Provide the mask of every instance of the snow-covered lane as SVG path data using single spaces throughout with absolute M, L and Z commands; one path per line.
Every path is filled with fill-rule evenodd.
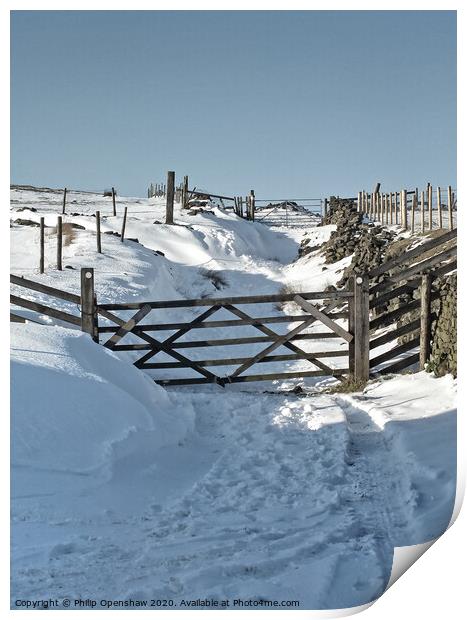
M 393 545 L 417 544 L 442 533 L 449 521 L 455 493 L 455 383 L 451 378 L 435 379 L 424 372 L 372 383 L 359 395 L 296 394 L 284 391 L 293 388 L 297 381 L 164 390 L 131 365 L 132 356 L 103 349 L 77 330 L 53 326 L 54 321 L 41 317 L 48 325 L 12 325 L 12 449 L 12 598 L 170 598 L 178 605 L 182 598 L 298 599 L 301 609 L 348 607 L 368 602 L 382 593 L 391 570 Z M 296 231 L 276 232 L 217 210 L 216 215 L 188 216 L 176 208 L 178 226 L 152 225 L 164 205 L 129 199 L 128 232 L 144 243 L 122 242 L 115 236 L 105 236 L 103 255 L 96 254 L 92 212 L 104 207 L 101 197 L 79 206 L 87 215 L 66 217 L 87 228 L 74 230 L 65 249 L 63 272 L 54 270 L 54 237 L 49 235 L 46 274 L 37 274 L 37 227 L 12 225 L 12 271 L 69 291 L 79 291 L 79 268 L 85 264 L 96 268 L 96 288 L 99 301 L 112 302 L 275 292 L 285 284 L 297 290 L 319 290 L 336 283 L 350 258 L 328 266 L 316 251 L 291 263 L 300 242 Z M 53 226 L 61 205 L 35 201 L 34 192 L 19 193 L 22 203 L 39 209 L 12 215 L 36 221 L 42 213 Z M 197 312 L 161 311 L 154 321 L 191 320 Z M 303 347 L 333 350 L 343 345 L 331 340 L 314 340 Z M 316 246 L 330 236 L 332 226 L 314 230 Z M 121 216 L 103 219 L 104 229 L 119 230 Z M 216 337 L 259 335 L 252 327 L 248 333 L 216 331 Z M 334 380 L 320 378 L 304 381 L 304 389 Z M 240 346 L 234 354 L 251 355 L 259 350 Z M 46 300 L 76 314 L 68 302 Z M 208 269 L 225 278 L 219 289 Z M 213 356 L 224 358 L 233 352 L 220 350 Z M 203 337 L 215 337 L 211 328 L 203 330 Z M 345 357 L 327 359 L 343 364 Z M 269 308 L 267 314 L 285 310 Z M 28 291 L 35 300 L 42 295 Z

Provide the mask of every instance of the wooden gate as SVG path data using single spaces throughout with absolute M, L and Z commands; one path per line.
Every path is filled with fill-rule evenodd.
M 133 362 L 138 368 L 156 371 L 193 371 L 197 376 L 155 377 L 156 382 L 165 385 L 180 385 L 216 383 L 222 386 L 231 383 L 318 376 L 342 377 L 355 367 L 354 320 L 354 291 L 314 292 L 204 299 L 160 301 L 97 305 L 97 312 L 105 317 L 111 324 L 98 326 L 98 334 L 105 346 L 115 351 L 139 352 L 144 353 Z M 151 312 L 154 317 L 159 310 L 196 308 L 207 308 L 189 321 L 171 322 L 142 322 Z M 282 363 L 291 361 L 305 361 L 309 367 L 284 371 L 245 373 L 254 366 L 266 363 Z M 231 351 L 237 346 L 249 352 L 238 357 L 234 352 L 227 356 L 201 360 L 198 354 L 188 357 L 187 351 L 214 348 Z M 340 339 L 340 346 L 322 351 L 307 351 L 302 346 L 305 341 Z M 338 368 L 329 366 L 323 359 L 349 357 L 349 364 Z M 277 304 L 293 303 L 296 310 L 293 315 L 278 311 Z M 257 330 L 260 335 L 238 337 L 239 327 Z M 269 326 L 273 324 L 294 324 L 289 331 L 280 333 Z M 190 334 L 209 329 L 209 338 L 196 339 Z M 220 311 L 230 317 L 216 320 L 207 320 Z M 222 374 L 208 369 L 227 366 L 229 372 Z M 135 313 L 125 319 L 116 312 Z M 269 305 L 274 307 L 274 311 L 268 312 L 260 309 Z M 287 353 L 277 354 L 277 348 L 287 348 Z M 347 326 L 337 323 L 338 319 L 347 319 Z M 259 350 L 251 352 L 252 345 L 259 345 Z M 320 325 L 320 332 L 308 329 Z M 159 360 L 162 353 L 171 360 Z M 235 337 L 228 337 L 232 329 L 236 331 Z M 221 337 L 214 335 L 216 330 L 222 330 Z M 160 332 L 165 333 L 164 338 L 156 337 Z M 137 342 L 127 342 L 130 335 Z M 329 305 L 322 307 L 324 300 Z

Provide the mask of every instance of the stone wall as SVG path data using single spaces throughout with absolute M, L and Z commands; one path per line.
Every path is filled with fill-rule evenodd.
M 349 276 L 367 273 L 371 269 L 408 251 L 413 247 L 445 231 L 435 231 L 422 237 L 395 238 L 395 234 L 383 227 L 364 222 L 362 214 L 357 212 L 353 202 L 330 197 L 328 216 L 323 219 L 323 224 L 335 224 L 337 228 L 322 248 L 326 264 L 336 262 L 347 256 L 352 256 L 352 262 L 344 271 L 341 280 L 336 284 L 340 288 L 346 286 Z M 457 374 L 457 275 L 453 274 L 433 281 L 433 290 L 440 292 L 440 299 L 432 302 L 432 310 L 436 317 L 432 326 L 432 353 L 426 370 L 434 372 L 437 377 L 447 373 Z M 371 312 L 373 316 L 395 310 L 420 297 L 419 287 L 417 287 L 402 294 Z M 370 280 L 370 286 L 384 281 L 406 269 L 407 265 L 395 267 L 387 272 Z M 397 323 L 397 327 L 419 319 L 421 310 L 417 309 L 404 315 Z M 317 249 L 304 239 L 301 249 L 301 256 Z M 403 343 L 414 337 L 412 333 L 399 338 L 398 342 Z M 445 249 L 446 245 L 428 252 L 424 258 Z M 401 280 L 394 288 L 405 283 Z
M 457 273 L 449 275 L 434 282 L 434 288 L 440 291 L 440 299 L 437 303 L 438 309 L 435 311 L 437 316 L 432 325 L 432 350 L 428 365 L 426 370 L 432 371 L 437 376 L 442 376 L 449 373 L 456 377 L 457 375 Z

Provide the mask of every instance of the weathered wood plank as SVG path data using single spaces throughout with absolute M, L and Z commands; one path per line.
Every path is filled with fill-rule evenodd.
M 384 281 L 372 287 L 370 292 L 373 294 L 379 292 L 384 292 L 392 287 L 392 285 L 407 279 L 414 275 L 419 274 L 432 268 L 439 264 L 441 267 L 441 263 L 457 256 L 457 246 L 454 246 L 435 255 L 408 268 L 403 271 L 398 273 Z
M 392 359 L 419 346 L 420 342 L 420 337 L 421 336 L 417 335 L 409 341 L 395 347 L 394 348 L 379 355 L 374 358 L 370 359 L 370 368 L 374 368 L 380 364 L 387 361 Z
M 207 329 L 227 327 L 249 326 L 256 327 L 268 323 L 291 323 L 303 321 L 309 315 L 285 315 L 283 316 L 261 317 L 251 317 L 248 319 L 230 320 L 208 321 L 198 323 L 194 322 L 190 329 Z M 134 333 L 139 334 L 143 332 L 181 330 L 187 327 L 191 323 L 162 323 L 160 324 L 147 324 L 135 327 Z M 101 333 L 110 333 L 116 331 L 117 328 L 113 326 L 106 326 L 101 329 Z M 337 318 L 347 318 L 349 313 L 335 313 L 330 316 Z
M 166 206 L 166 224 L 172 225 L 174 222 L 173 218 L 174 206 L 175 179 L 175 171 L 168 171 L 167 176 L 167 183 Z
M 369 377 L 369 279 L 367 275 L 355 277 L 354 296 L 355 304 L 354 315 L 355 319 L 354 330 L 354 377 L 356 381 L 368 381 Z
M 293 301 L 294 297 L 297 293 L 291 293 L 289 294 L 261 295 L 251 296 L 242 296 L 218 298 L 191 299 L 185 300 L 172 300 L 122 303 L 114 304 L 100 304 L 99 307 L 103 309 L 112 311 L 121 310 L 136 310 L 147 304 L 154 308 L 173 308 L 218 305 L 224 305 L 270 303 Z M 300 296 L 305 299 L 337 299 L 344 300 L 353 296 L 347 291 L 322 291 L 318 292 L 308 292 L 304 293 L 300 292 Z
M 13 305 L 26 308 L 51 317 L 79 326 L 81 326 L 81 319 L 78 317 L 62 311 L 46 306 L 42 304 L 13 295 L 10 295 L 10 303 Z
M 420 306 L 420 300 L 416 299 L 392 311 L 379 315 L 375 319 L 371 320 L 369 326 L 371 331 L 383 326 L 388 325 L 408 313 L 419 308 Z
M 431 291 L 432 279 L 431 274 L 423 274 L 420 290 L 420 301 L 421 305 L 420 320 L 420 368 L 424 369 L 425 365 L 428 361 L 430 354 L 431 332 Z
M 417 319 L 401 326 L 382 335 L 374 339 L 370 340 L 370 350 L 372 350 L 387 343 L 391 342 L 401 336 L 413 332 L 419 331 L 420 327 L 420 321 Z
M 176 340 L 184 335 L 196 326 L 202 323 L 207 318 L 222 308 L 220 306 L 213 306 L 194 319 L 189 323 L 174 334 L 162 342 L 166 346 L 172 345 Z M 152 349 L 150 352 L 138 359 L 134 364 L 141 368 L 146 362 L 159 352 L 159 349 Z
M 233 372 L 229 377 L 236 377 L 241 374 L 250 367 L 265 357 L 271 352 L 289 341 L 292 337 L 305 329 L 313 323 L 315 317 L 307 319 L 288 333 L 277 338 L 277 340 L 265 349 L 252 357 Z
M 62 250 L 63 232 L 62 217 L 58 215 L 57 222 L 57 270 L 62 271 Z
M 195 348 L 201 348 L 223 346 L 251 344 L 275 341 L 275 338 L 268 336 L 259 336 L 256 337 L 206 340 L 184 341 L 179 343 L 174 343 L 171 347 L 176 349 Z M 312 334 L 300 334 L 292 338 L 292 341 L 307 340 L 311 340 L 334 339 L 339 337 L 331 332 L 317 332 Z M 153 347 L 149 344 L 129 344 L 127 345 L 116 345 L 114 351 L 128 351 L 151 350 Z
M 196 360 L 197 364 L 204 367 L 217 366 L 232 366 L 248 362 L 252 358 L 248 357 L 242 357 L 240 358 L 224 358 L 204 360 Z M 180 362 L 152 362 L 143 364 L 138 368 L 147 369 L 189 368 L 188 366 Z M 267 363 L 275 363 L 283 361 L 302 361 L 302 358 L 296 354 L 284 354 L 282 355 L 273 355 L 262 358 L 258 363 L 260 364 Z M 318 358 L 323 358 L 346 357 L 349 353 L 345 350 L 338 350 L 336 351 L 312 352 Z
M 237 383 L 261 381 L 268 381 L 276 379 L 288 379 L 321 376 L 327 376 L 329 373 L 322 371 L 302 371 L 304 372 L 278 373 L 259 375 L 246 375 L 238 377 L 234 377 L 230 379 L 226 378 L 218 379 L 217 383 L 222 380 L 222 384 L 233 383 Z M 161 379 L 155 380 L 156 383 L 165 386 L 187 385 L 211 383 L 215 381 L 198 378 L 187 378 L 185 379 Z M 347 369 L 334 369 L 332 376 L 340 378 L 349 373 Z
M 94 289 L 94 272 L 93 268 L 81 268 L 80 278 L 81 284 L 81 330 L 89 334 L 94 341 L 98 342 L 98 334 L 97 317 L 95 296 Z
M 377 371 L 379 375 L 380 374 L 389 374 L 396 373 L 418 362 L 419 360 L 419 355 L 417 352 L 416 354 L 406 357 L 391 365 Z
M 144 306 L 131 318 L 118 328 L 114 335 L 108 340 L 104 344 L 104 346 L 112 350 L 116 344 L 127 334 L 132 331 L 136 324 L 146 316 L 152 310 L 150 306 Z
M 296 353 L 319 368 L 324 371 L 331 371 L 332 369 L 314 357 L 313 353 L 307 353 L 289 341 L 283 344 L 283 346 Z M 250 318 L 247 314 L 234 306 L 230 305 L 224 305 L 225 308 L 240 318 Z M 278 336 L 274 331 L 263 325 L 254 327 L 264 334 L 271 337 L 275 340 Z M 333 302 L 328 310 L 335 308 L 338 304 L 338 302 Z M 300 334 L 294 337 L 295 338 L 299 338 Z
M 385 304 L 392 299 L 401 295 L 406 294 L 412 294 L 414 290 L 418 287 L 421 281 L 421 278 L 417 278 L 405 284 L 394 289 L 388 291 L 371 299 L 370 300 L 370 309 L 373 309 Z
M 413 249 L 370 270 L 368 274 L 371 278 L 382 274 L 388 271 L 394 267 L 400 265 L 410 262 L 415 258 L 421 256 L 428 251 L 449 241 L 457 237 L 457 228 L 444 234 L 434 239 L 428 241 Z
M 122 225 L 120 240 L 122 242 L 124 241 L 126 225 L 127 217 L 127 211 L 128 209 L 126 205 L 124 209 L 124 214 L 123 218 Z
M 102 253 L 101 238 L 101 227 L 100 212 L 101 211 L 97 210 L 95 216 L 96 214 L 96 242 L 97 248 L 96 248 L 98 253 Z
M 32 319 L 29 317 L 24 317 L 11 312 L 10 313 L 10 322 L 15 322 L 22 323 L 31 322 L 40 325 L 46 325 L 44 324 L 39 321 Z
M 342 338 L 348 342 L 351 342 L 354 336 L 340 326 L 326 314 L 316 308 L 316 307 L 309 303 L 299 295 L 294 296 L 294 301 L 313 316 L 313 317 L 321 322 L 338 335 Z
M 40 236 L 39 240 L 40 250 L 39 271 L 42 275 L 44 272 L 45 250 L 45 228 L 44 217 L 40 217 Z
M 51 296 L 78 304 L 80 304 L 80 296 L 45 285 L 16 275 L 10 274 L 10 283 L 22 287 L 44 293 Z

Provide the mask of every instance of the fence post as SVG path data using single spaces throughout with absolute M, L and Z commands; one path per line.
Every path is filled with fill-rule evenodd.
M 100 211 L 96 211 L 96 231 L 97 247 L 97 251 L 98 253 L 102 253 L 101 244 L 101 236 L 100 215 Z
M 413 234 L 415 230 L 415 213 L 416 207 L 418 204 L 418 198 L 417 191 L 416 191 L 413 196 L 412 202 L 411 219 L 411 233 Z
M 57 270 L 62 270 L 62 229 L 63 231 L 62 224 L 62 217 L 58 215 L 57 224 Z
M 433 227 L 432 206 L 432 187 L 430 183 L 428 183 L 427 186 L 427 191 L 428 213 L 428 218 L 429 230 L 432 231 Z
M 324 200 L 324 217 L 326 218 L 328 214 L 328 200 L 326 197 Z
M 91 268 L 81 268 L 81 331 L 88 333 L 96 343 L 98 341 L 97 305 L 94 290 L 94 270 Z
M 441 229 L 443 228 L 442 215 L 441 191 L 441 189 L 438 185 L 437 188 L 437 197 L 438 215 L 439 219 L 438 228 Z
M 422 280 L 420 288 L 420 301 L 421 305 L 420 324 L 420 370 L 423 370 L 430 357 L 431 327 L 431 291 L 432 277 L 430 273 L 427 273 L 422 275 Z
M 66 204 L 67 189 L 66 187 L 64 188 L 63 199 L 62 210 L 62 214 L 65 214 Z
M 182 193 L 183 199 L 183 208 L 188 208 L 188 196 L 189 178 L 188 176 L 184 176 L 184 180 Z
M 421 195 L 420 211 L 421 223 L 421 229 L 422 235 L 425 231 L 425 217 L 424 213 L 425 209 L 425 192 L 426 191 L 422 190 Z
M 356 381 L 368 382 L 369 376 L 369 280 L 368 275 L 364 275 L 355 277 L 354 293 L 354 377 Z
M 452 190 L 451 186 L 448 186 L 448 205 L 449 225 L 449 229 L 453 231 L 453 222 L 452 201 Z
M 112 192 L 113 210 L 113 216 L 116 216 L 116 195 L 114 187 L 112 187 Z
M 124 240 L 125 230 L 126 226 L 127 212 L 127 206 L 125 206 L 124 211 L 124 215 L 122 224 L 121 235 L 121 242 L 125 241 Z
M 251 214 L 250 218 L 253 222 L 255 218 L 255 194 L 254 190 L 250 190 L 250 208 Z
M 44 272 L 44 264 L 45 244 L 45 232 L 44 230 L 45 226 L 44 221 L 44 217 L 40 217 L 40 261 L 39 270 L 42 275 Z
M 403 229 L 406 230 L 408 229 L 407 207 L 407 190 L 403 190 L 402 189 L 400 198 L 401 208 L 401 221 Z
M 355 335 L 355 276 L 351 275 L 348 280 L 347 287 L 348 291 L 352 293 L 352 297 L 348 299 L 348 333 Z M 354 377 L 355 373 L 355 337 L 348 343 L 349 349 L 349 375 Z
M 174 223 L 173 219 L 174 199 L 175 177 L 175 171 L 168 171 L 167 176 L 167 181 L 166 204 L 166 223 L 171 225 Z

